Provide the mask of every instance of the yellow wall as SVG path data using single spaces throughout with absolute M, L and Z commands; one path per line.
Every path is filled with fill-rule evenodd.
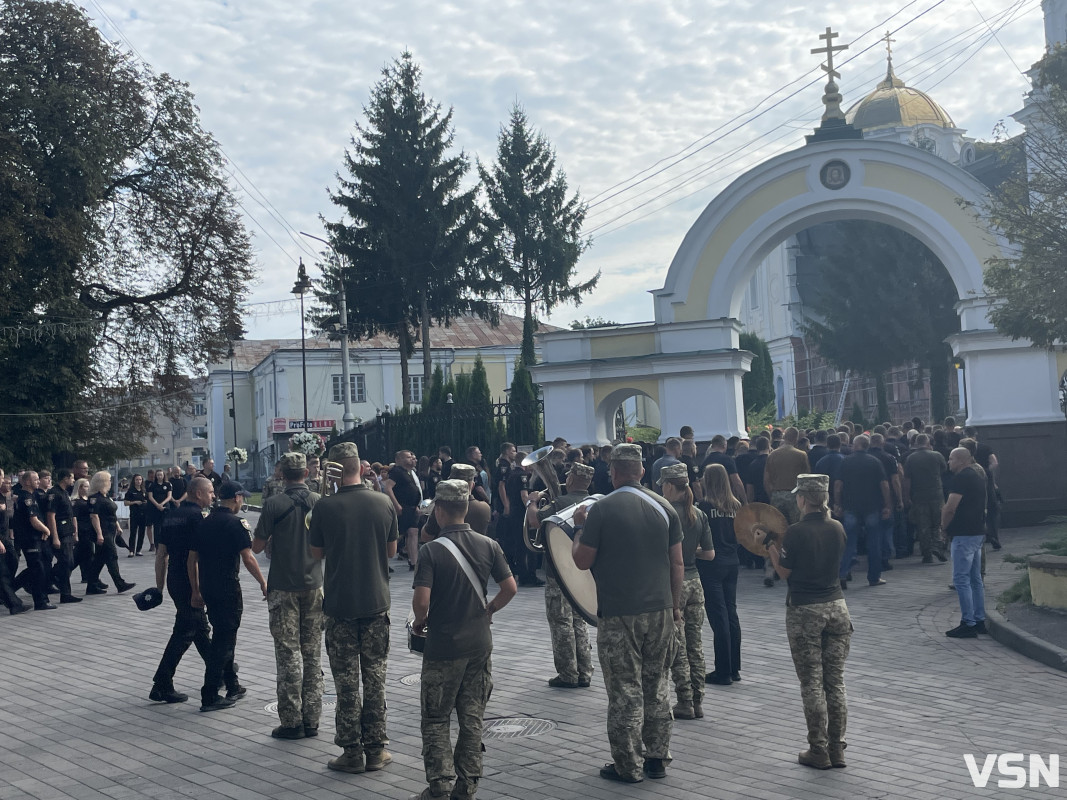
M 508 382 L 506 358 L 503 354 L 490 354 L 482 353 L 482 359 L 486 372 L 491 396 L 495 402 L 498 398 L 503 399 L 505 395 L 505 390 L 511 388 Z M 456 351 L 455 358 L 451 368 L 453 377 L 457 376 L 462 373 L 469 373 L 473 371 L 478 354 L 478 351 Z
M 773 208 L 788 200 L 808 192 L 805 167 L 778 179 L 750 195 L 727 215 L 705 247 L 690 284 L 685 304 L 675 311 L 675 321 L 687 321 L 702 320 L 706 318 L 708 297 L 713 279 L 727 252 L 737 239 L 761 216 Z
M 640 333 L 617 335 L 606 337 L 594 337 L 590 339 L 591 357 L 595 359 L 617 357 L 630 357 L 642 355 L 650 355 L 655 353 L 655 333 Z
M 639 379 L 635 380 L 597 380 L 593 388 L 594 399 L 594 407 L 598 408 L 609 395 L 618 390 L 632 390 L 631 395 L 644 392 L 659 405 L 659 381 L 655 379 Z

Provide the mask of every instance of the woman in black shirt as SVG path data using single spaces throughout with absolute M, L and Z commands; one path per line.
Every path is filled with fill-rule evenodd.
M 75 561 L 81 571 L 81 583 L 87 583 L 95 550 L 95 537 L 90 520 L 88 499 L 89 495 L 89 481 L 83 478 L 76 481 L 74 488 L 72 504 L 77 526 L 78 541 L 75 546 Z
M 133 474 L 130 486 L 125 495 L 124 500 L 125 505 L 130 508 L 130 540 L 129 544 L 130 552 L 129 557 L 140 556 L 145 537 L 147 521 L 146 509 L 147 499 L 144 487 L 144 478 L 139 474 Z
M 732 493 L 726 468 L 720 464 L 709 464 L 705 469 L 703 477 L 705 499 L 699 503 L 699 508 L 706 514 L 711 530 L 716 555 L 713 561 L 697 560 L 696 564 L 704 591 L 706 615 L 713 632 L 715 669 L 706 675 L 706 682 L 719 685 L 727 685 L 740 680 L 741 631 L 736 605 L 736 596 L 739 566 L 737 551 L 738 547 L 733 527 L 734 519 L 742 504 Z
M 101 582 L 99 576 L 106 565 L 118 592 L 124 592 L 136 584 L 124 581 L 119 571 L 116 544 L 116 536 L 118 532 L 117 505 L 108 495 L 111 484 L 111 474 L 105 471 L 94 473 L 90 483 L 89 510 L 89 517 L 91 528 L 87 533 L 91 537 L 95 536 L 96 550 L 90 572 L 87 576 L 87 594 L 106 594 L 107 586 Z

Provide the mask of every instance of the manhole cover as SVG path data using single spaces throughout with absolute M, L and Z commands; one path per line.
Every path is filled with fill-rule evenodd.
M 556 724 L 550 720 L 527 718 L 504 718 L 485 722 L 483 729 L 483 739 L 504 739 L 530 737 L 542 735 L 556 728 Z
M 421 684 L 421 674 L 411 674 L 413 675 L 408 675 L 401 678 L 400 681 L 403 685 L 411 686 Z
M 331 708 L 336 706 L 336 695 L 332 694 L 324 694 L 322 697 L 322 704 L 323 708 L 331 707 Z M 277 713 L 278 703 L 275 701 L 267 704 L 264 708 L 265 712 L 273 714 Z

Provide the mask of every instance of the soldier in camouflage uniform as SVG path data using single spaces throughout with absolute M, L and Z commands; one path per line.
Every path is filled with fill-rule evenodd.
M 286 453 L 275 465 L 274 471 L 272 477 L 265 482 L 262 492 L 262 501 L 264 502 L 270 498 L 282 492 L 285 486 L 285 482 L 283 476 L 283 464 L 286 460 L 285 455 L 291 455 Z
M 306 457 L 308 469 L 308 475 L 305 481 L 310 490 L 320 494 L 322 493 L 322 477 L 320 474 L 320 460 L 319 456 L 312 455 Z
M 844 754 L 847 714 L 844 669 L 849 650 L 852 625 L 836 573 L 846 546 L 846 533 L 839 522 L 829 518 L 828 499 L 829 477 L 822 475 L 802 474 L 797 477 L 796 495 L 801 521 L 789 527 L 780 546 L 771 543 L 768 552 L 775 569 L 788 584 L 786 627 L 795 669 L 801 684 L 802 699 L 808 730 L 809 749 L 799 754 L 798 763 L 818 769 L 847 766 Z
M 675 624 L 682 620 L 681 597 L 684 571 L 682 549 L 683 535 L 678 515 L 668 502 L 639 485 L 643 471 L 641 447 L 624 443 L 613 448 L 610 470 L 614 491 L 588 509 L 579 508 L 572 519 L 577 529 L 572 551 L 576 567 L 591 570 L 596 581 L 598 608 L 598 653 L 608 697 L 607 729 L 613 760 L 599 771 L 603 779 L 633 783 L 643 780 L 642 771 L 648 778 L 664 778 L 671 758 L 669 747 L 672 722 L 669 692 L 669 669 L 676 647 Z
M 491 662 L 492 640 L 490 626 L 493 616 L 515 596 L 518 589 L 499 544 L 466 525 L 470 484 L 464 480 L 446 480 L 437 484 L 434 513 L 441 530 L 436 539 L 420 546 L 413 594 L 414 631 L 426 634 L 420 700 L 424 766 L 428 785 L 414 800 L 449 797 L 457 799 L 474 798 L 482 772 L 482 750 L 481 739 L 484 711 L 492 690 Z M 450 739 L 450 717 L 455 709 L 459 728 L 454 751 Z M 486 603 L 487 586 L 490 575 L 500 587 L 496 597 Z
M 341 443 L 331 448 L 329 460 L 341 464 L 341 486 L 335 494 L 319 499 L 311 518 L 309 537 L 313 557 L 325 558 L 324 587 L 325 641 L 337 694 L 335 743 L 344 749 L 344 754 L 328 762 L 329 769 L 351 773 L 380 770 L 393 760 L 387 751 L 385 682 L 389 644 L 389 611 L 388 562 L 396 553 L 398 536 L 397 517 L 388 498 L 363 486 L 358 448 L 354 443 Z
M 592 656 L 585 622 L 562 592 L 550 560 L 546 556 L 545 565 L 546 580 L 545 591 L 546 614 L 549 625 L 556 676 L 548 680 L 548 685 L 557 688 L 577 688 L 590 686 L 593 672 Z M 534 529 L 551 517 L 589 497 L 588 489 L 594 473 L 593 467 L 574 462 L 569 471 L 566 481 L 566 493 L 542 508 L 538 507 L 544 492 L 533 492 L 528 497 L 527 526 Z
M 309 491 L 305 483 L 306 461 L 302 453 L 288 452 L 279 461 L 278 471 L 284 482 L 281 489 L 265 501 L 256 528 L 252 550 L 258 554 L 270 546 L 272 554 L 268 579 L 268 607 L 270 630 L 275 643 L 278 709 L 281 725 L 271 732 L 275 738 L 296 739 L 317 735 L 321 714 L 323 686 L 321 663 L 323 579 L 321 561 L 312 556 L 305 517 L 320 499 L 318 494 Z

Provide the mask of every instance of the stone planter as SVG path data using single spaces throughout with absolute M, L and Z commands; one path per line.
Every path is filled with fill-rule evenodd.
M 1028 567 L 1033 605 L 1067 610 L 1067 556 L 1037 555 L 1030 557 Z

